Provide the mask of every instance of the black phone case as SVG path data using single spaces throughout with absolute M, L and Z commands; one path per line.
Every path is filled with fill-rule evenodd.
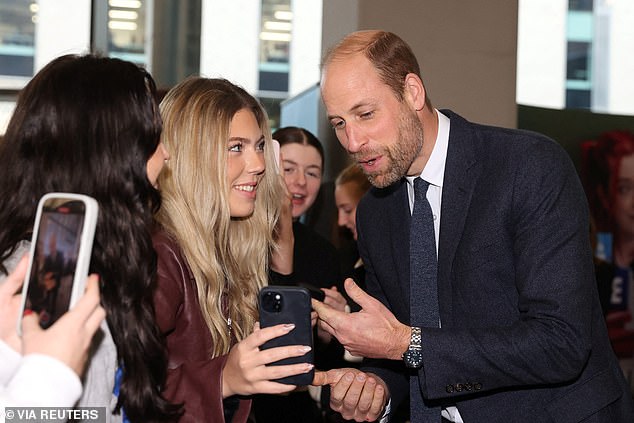
M 273 365 L 281 365 L 303 363 L 314 363 L 313 332 L 311 325 L 311 296 L 307 288 L 288 286 L 266 286 L 259 292 L 259 302 L 260 324 L 261 328 L 282 324 L 295 323 L 295 328 L 285 335 L 271 340 L 262 345 L 260 349 L 266 349 L 274 347 L 293 345 L 307 345 L 311 347 L 310 351 L 303 356 L 284 359 L 270 364 Z M 267 292 L 280 293 L 283 302 L 281 309 L 277 312 L 264 310 L 262 299 Z M 303 386 L 312 383 L 314 375 L 314 369 L 309 372 L 275 380 L 281 383 Z

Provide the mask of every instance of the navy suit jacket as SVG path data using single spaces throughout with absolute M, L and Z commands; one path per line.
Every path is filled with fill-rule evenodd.
M 448 110 L 442 112 L 450 118 L 450 134 L 442 194 L 441 219 L 438 253 L 438 298 L 442 328 L 422 328 L 423 368 L 417 372 L 424 400 L 437 405 L 456 405 L 465 422 L 579 422 L 587 418 L 592 422 L 634 422 L 633 402 L 609 343 L 598 299 L 589 236 L 589 219 L 585 195 L 574 167 L 565 151 L 553 141 L 536 133 L 473 124 Z M 402 323 L 409 324 L 409 209 L 406 183 L 404 179 L 387 188 L 371 190 L 359 204 L 357 219 L 360 252 L 366 269 L 367 292 L 383 302 Z M 388 383 L 393 402 L 397 403 L 409 394 L 408 372 L 399 361 L 367 360 L 365 369 L 376 373 Z

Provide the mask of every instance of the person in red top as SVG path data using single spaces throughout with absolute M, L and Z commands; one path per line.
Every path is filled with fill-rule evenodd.
M 634 308 L 634 215 L 634 134 L 620 129 L 603 133 L 598 139 L 589 141 L 583 143 L 582 175 L 594 224 L 595 256 L 595 267 L 601 303 L 608 327 L 609 338 L 634 396 L 634 322 L 633 318 Z

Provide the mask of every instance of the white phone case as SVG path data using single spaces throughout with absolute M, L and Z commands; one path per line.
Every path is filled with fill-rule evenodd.
M 33 299 L 36 294 L 44 305 L 35 311 L 40 314 L 40 326 L 49 327 L 64 313 L 73 307 L 84 291 L 89 268 L 95 229 L 98 215 L 98 202 L 89 196 L 71 193 L 48 193 L 41 198 L 38 204 L 30 249 L 29 264 L 22 291 L 21 316 L 27 304 L 31 308 L 35 303 Z M 57 276 L 52 278 L 53 273 L 48 267 L 55 267 Z M 18 334 L 21 334 L 21 318 L 18 322 Z M 55 260 L 55 266 L 46 264 Z M 58 237 L 63 239 L 58 244 Z M 81 202 L 82 208 L 76 202 Z M 59 244 L 64 248 L 59 249 Z M 51 320 L 44 321 L 47 317 Z

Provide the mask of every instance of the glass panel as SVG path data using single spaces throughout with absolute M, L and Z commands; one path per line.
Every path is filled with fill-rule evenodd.
M 569 0 L 569 10 L 590 11 L 594 10 L 593 9 L 593 0 Z
M 0 0 L 0 75 L 29 77 L 33 76 L 34 58 L 35 28 L 35 23 L 37 20 L 37 3 L 23 0 Z
M 591 47 L 591 43 L 581 42 L 568 42 L 567 67 L 567 80 L 582 80 L 586 81 L 590 80 L 590 59 L 591 55 L 590 51 Z
M 109 0 L 108 5 L 108 48 L 109 56 L 116 57 L 142 65 L 148 64 L 148 58 L 146 52 L 146 15 L 148 7 L 148 1 L 138 0 Z
M 259 91 L 265 91 L 288 92 L 289 59 L 292 23 L 292 13 L 290 7 L 290 0 L 262 0 L 260 43 Z
M 270 127 L 272 132 L 279 128 L 280 125 L 281 99 L 277 98 L 271 98 L 261 97 L 257 100 L 259 100 L 263 107 L 267 112 Z
M 590 90 L 582 90 L 566 89 L 566 107 L 572 109 L 590 109 L 591 105 L 591 94 Z

